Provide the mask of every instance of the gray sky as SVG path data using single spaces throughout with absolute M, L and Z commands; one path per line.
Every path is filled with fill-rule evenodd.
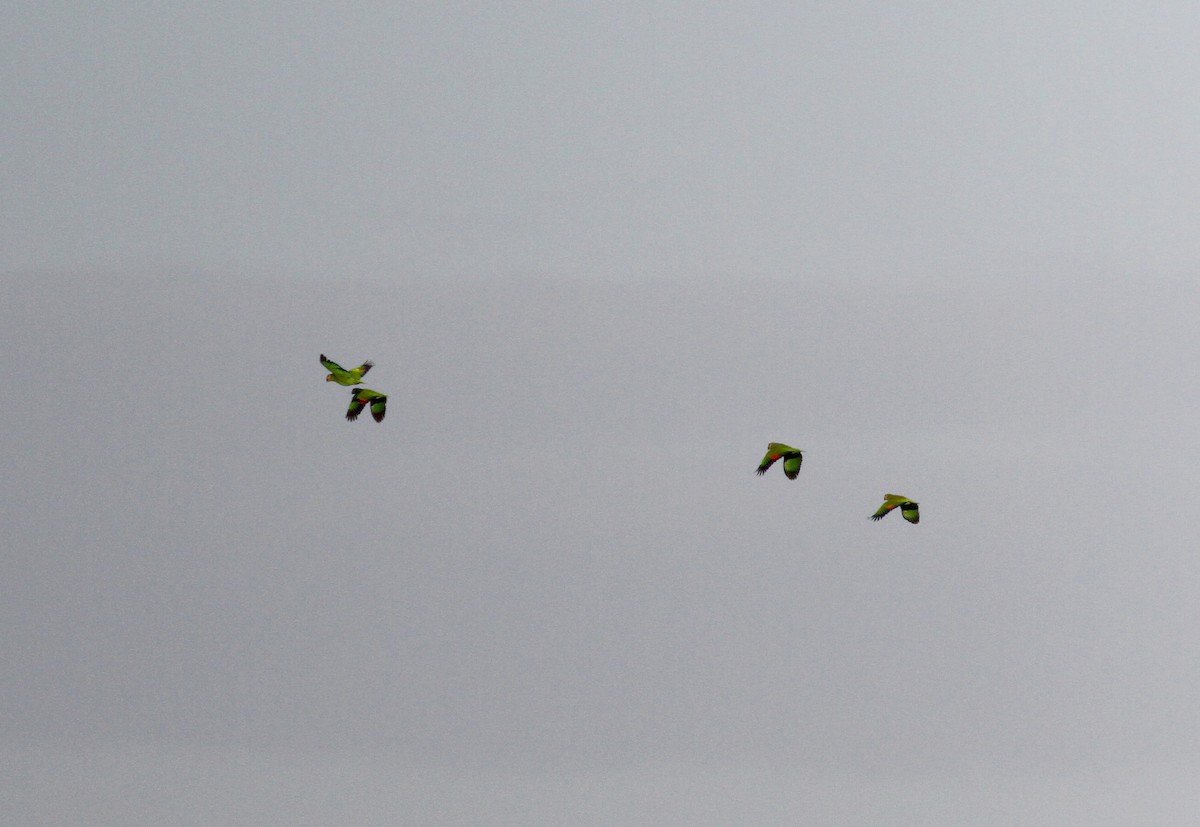
M 80 8 L 43 3 L 0 10 L 3 52 L 0 342 L 6 354 L 0 510 L 7 537 L 0 610 L 0 810 L 26 824 L 1064 824 L 1193 823 L 1200 814 L 1200 673 L 1194 521 L 1197 324 L 1197 23 L 1193 4 L 1031 4 L 992 11 L 950 4 L 489 6 L 201 7 L 165 13 L 151 3 Z M 347 365 L 373 358 L 369 387 L 391 394 L 386 422 L 343 420 L 351 391 L 322 382 L 319 352 Z M 752 474 L 770 439 L 807 449 L 799 480 Z M 866 519 L 892 490 L 921 501 L 921 525 Z

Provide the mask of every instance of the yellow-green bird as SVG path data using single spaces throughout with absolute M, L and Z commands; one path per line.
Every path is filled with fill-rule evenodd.
M 902 517 L 909 522 L 915 524 L 919 522 L 918 503 L 910 500 L 902 495 L 886 494 L 882 506 L 871 516 L 871 520 L 880 520 L 891 511 L 898 507 L 900 508 Z
M 762 475 L 779 459 L 784 459 L 783 467 L 785 475 L 790 479 L 796 479 L 802 463 L 802 451 L 785 444 L 772 442 L 768 446 L 767 452 L 757 469 L 755 474 Z
M 352 399 L 345 418 L 350 421 L 355 421 L 366 405 L 370 404 L 370 412 L 376 422 L 382 422 L 386 412 L 387 395 L 379 393 L 373 390 L 363 388 L 352 391 Z
M 344 386 L 350 386 L 362 383 L 364 375 L 373 367 L 373 363 L 368 360 L 358 367 L 348 370 L 328 359 L 325 355 L 320 354 L 320 363 L 329 372 L 324 381 L 333 381 Z

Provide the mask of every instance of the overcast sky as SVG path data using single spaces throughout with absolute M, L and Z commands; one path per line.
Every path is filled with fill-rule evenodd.
M 988 9 L 948 3 L 500 4 L 207 4 L 164 12 L 159 5 L 38 3 L 1 9 L 0 342 L 3 346 L 0 633 L 0 815 L 27 825 L 612 824 L 1064 825 L 1193 824 L 1200 815 L 1200 565 L 1196 543 L 1200 173 L 1200 9 L 1189 3 L 1028 3 Z M 320 352 L 347 366 L 373 359 L 367 386 L 390 395 L 386 421 L 344 421 L 351 390 L 323 381 Z M 806 449 L 798 480 L 752 473 L 772 439 Z M 921 524 L 867 519 L 889 491 L 921 502 Z

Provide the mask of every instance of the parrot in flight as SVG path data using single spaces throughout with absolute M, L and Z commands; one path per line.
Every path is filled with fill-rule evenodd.
M 756 471 L 757 475 L 763 475 L 778 459 L 784 459 L 783 467 L 785 475 L 790 479 L 796 479 L 803 460 L 802 451 L 785 444 L 772 442 L 768 446 L 767 451 Z
M 364 375 L 373 367 L 373 363 L 368 360 L 358 367 L 347 370 L 329 359 L 324 354 L 320 354 L 320 362 L 329 372 L 324 381 L 333 381 L 344 386 L 350 386 L 362 383 Z
M 387 395 L 379 393 L 373 390 L 362 388 L 353 391 L 351 402 L 346 414 L 346 420 L 355 421 L 364 408 L 369 404 L 371 414 L 377 423 L 383 421 L 386 411 Z
M 901 495 L 886 494 L 882 506 L 871 516 L 872 520 L 878 521 L 895 508 L 899 507 L 901 511 L 901 516 L 910 523 L 917 524 L 919 520 L 918 504 Z

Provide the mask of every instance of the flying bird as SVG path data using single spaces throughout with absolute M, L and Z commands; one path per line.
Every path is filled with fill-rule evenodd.
M 786 476 L 790 479 L 796 479 L 802 463 L 802 451 L 781 443 L 771 442 L 768 446 L 767 452 L 756 471 L 757 475 L 762 475 L 778 460 L 782 458 L 784 462 L 783 468 Z
M 320 362 L 329 372 L 324 381 L 333 381 L 344 386 L 350 386 L 362 383 L 364 375 L 373 367 L 373 363 L 369 360 L 354 369 L 346 370 L 336 363 L 327 359 L 325 355 L 321 353 Z
M 882 505 L 870 518 L 877 521 L 899 506 L 903 518 L 909 522 L 915 524 L 919 522 L 918 504 L 901 495 L 886 494 Z
M 386 412 L 387 395 L 379 393 L 373 390 L 362 388 L 352 392 L 351 402 L 346 414 L 346 420 L 355 421 L 366 405 L 370 404 L 370 412 L 376 422 L 382 422 Z

